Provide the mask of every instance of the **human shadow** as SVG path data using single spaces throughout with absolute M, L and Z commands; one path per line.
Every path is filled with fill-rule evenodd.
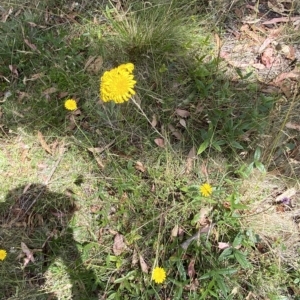
M 97 299 L 97 278 L 94 272 L 85 267 L 78 249 L 79 243 L 74 240 L 73 231 L 69 224 L 77 208 L 75 200 L 71 193 L 67 195 L 51 192 L 46 185 L 35 183 L 23 185 L 9 191 L 5 198 L 5 202 L 0 203 L 0 233 L 2 248 L 6 247 L 9 256 L 17 256 L 10 261 L 20 260 L 21 268 L 14 268 L 21 270 L 17 274 L 18 280 L 27 280 L 30 286 L 36 289 L 42 289 L 42 286 L 45 282 L 45 272 L 59 260 L 66 273 L 72 285 L 72 299 L 88 300 Z M 15 295 L 9 284 L 5 284 L 5 278 L 2 278 L 1 291 L 0 299 L 9 299 Z M 28 248 L 33 253 L 34 261 L 28 261 L 25 264 L 26 255 L 20 251 L 11 251 L 12 248 L 17 249 L 21 248 L 21 243 L 25 244 Z M 59 299 L 59 296 L 54 294 L 47 294 L 45 299 Z M 54 267 L 57 273 L 53 276 L 62 276 L 59 271 L 60 267 Z M 69 288 L 61 282 L 60 289 Z M 9 273 L 6 281 L 10 282 Z M 20 256 L 24 256 L 24 262 Z

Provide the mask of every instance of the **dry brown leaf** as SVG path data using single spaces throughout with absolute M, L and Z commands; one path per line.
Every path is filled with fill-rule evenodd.
M 21 247 L 22 251 L 26 256 L 26 258 L 24 260 L 24 265 L 22 266 L 26 267 L 27 264 L 31 261 L 31 262 L 35 262 L 35 260 L 33 254 L 33 253 L 27 246 L 24 242 L 21 242 Z
M 48 27 L 45 26 L 36 24 L 37 23 L 31 22 L 26 22 L 30 25 L 29 26 L 34 28 L 35 27 L 43 29 Z
M 17 71 L 17 66 L 15 65 L 9 65 L 9 70 L 10 68 L 11 73 L 17 77 L 19 76 L 18 69 Z
M 154 114 L 152 117 L 151 126 L 155 128 L 156 127 L 158 123 L 157 116 Z
M 58 89 L 54 87 L 50 87 L 52 88 L 49 88 L 43 91 L 42 94 L 45 95 L 49 95 L 54 93 L 57 92 Z
M 143 164 L 139 161 L 137 161 L 135 165 L 135 169 L 141 171 L 143 174 L 146 170 L 146 169 Z
M 195 280 L 192 280 L 190 284 L 186 285 L 185 286 L 184 288 L 185 290 L 194 291 L 194 292 L 198 290 L 199 288 L 199 282 L 197 278 L 193 279 Z
M 30 43 L 28 39 L 24 39 L 24 41 L 28 47 L 32 50 L 37 52 L 40 53 L 40 52 L 34 44 Z
M 266 38 L 260 47 L 258 51 L 258 53 L 263 53 L 263 52 L 273 41 L 273 39 L 268 37 L 269 38 Z
M 196 158 L 197 154 L 196 156 L 196 148 L 193 146 L 190 150 L 187 157 L 190 158 Z
M 173 237 L 177 237 L 178 235 L 179 227 L 177 223 L 172 230 L 171 235 Z
M 300 20 L 300 17 L 282 17 L 278 18 L 274 18 L 270 20 L 266 21 L 265 21 L 261 24 L 265 25 L 268 25 L 277 23 L 282 22 L 293 22 L 299 20 Z
M 98 155 L 94 154 L 94 157 L 98 165 L 102 170 L 103 168 L 104 170 L 105 166 L 102 161 L 100 157 Z
M 38 131 L 38 139 L 43 149 L 47 152 L 52 155 L 52 153 L 51 149 L 47 143 L 46 142 L 44 138 L 44 137 L 40 131 Z
M 281 52 L 285 55 L 287 59 L 294 60 L 295 58 L 295 50 L 293 46 L 289 45 L 283 45 L 281 48 Z
M 141 256 L 143 255 L 139 255 L 140 267 L 141 265 L 142 272 L 146 273 L 147 275 L 148 273 L 148 269 L 149 269 L 143 257 Z
M 98 74 L 100 71 L 102 67 L 103 63 L 103 58 L 101 56 L 97 57 L 96 56 L 92 56 L 90 57 L 89 57 L 85 65 L 84 70 L 85 70 L 89 73 L 94 74 Z
M 204 207 L 202 209 L 201 207 L 199 214 L 199 218 L 197 222 L 200 226 L 204 226 L 209 223 L 208 218 L 208 216 L 212 208 Z
M 179 140 L 182 140 L 183 138 L 182 134 L 178 131 L 176 129 L 173 125 L 169 124 L 168 127 L 172 134 L 173 135 Z
M 262 54 L 261 58 L 261 62 L 268 68 L 271 68 L 273 65 L 275 61 L 275 53 L 273 48 L 267 48 Z
M 219 242 L 218 243 L 218 248 L 222 250 L 230 247 L 229 243 Z
M 201 165 L 201 171 L 204 176 L 208 177 L 207 164 L 206 159 Z
M 189 277 L 191 278 L 189 279 L 193 279 L 194 278 L 196 273 L 195 270 L 194 266 L 195 264 L 195 259 L 192 259 L 189 264 L 188 267 L 188 272 L 187 272 Z
M 275 12 L 280 14 L 284 13 L 285 9 L 283 4 L 278 1 L 270 0 L 272 1 L 267 1 L 267 2 L 269 9 Z
M 118 234 L 118 232 L 112 229 L 110 229 L 108 230 L 110 234 L 114 235 L 114 236 Z
M 252 66 L 253 67 L 259 70 L 265 69 L 265 65 L 264 65 L 260 63 L 253 63 Z
M 162 148 L 166 147 L 165 146 L 164 139 L 160 138 L 156 138 L 155 140 L 154 138 L 154 142 L 156 143 L 156 145 Z
M 191 170 L 192 172 L 193 165 L 193 161 L 196 157 L 196 148 L 194 147 L 192 147 L 189 152 L 189 153 L 187 157 L 185 168 L 185 174 L 190 174 Z
M 11 6 L 8 11 L 3 13 L 1 20 L 1 22 L 5 23 L 7 20 L 9 16 L 13 11 L 13 9 Z
M 285 124 L 285 126 L 290 129 L 292 129 L 300 131 L 300 125 L 295 123 L 289 122 Z
M 133 250 L 132 261 L 132 266 L 134 266 L 139 262 L 138 253 L 136 249 Z
M 190 116 L 190 112 L 189 112 L 185 110 L 180 109 L 176 109 L 175 111 L 178 116 L 184 118 L 186 118 Z
M 26 81 L 34 81 L 41 78 L 45 75 L 42 71 L 41 73 L 37 73 L 32 75 L 30 78 L 26 79 Z
M 27 98 L 31 97 L 30 96 L 28 93 L 19 91 L 18 94 L 18 102 L 22 102 L 22 100 L 26 97 Z
M 187 127 L 185 119 L 180 119 L 179 122 L 185 129 Z
M 117 256 L 121 255 L 124 251 L 126 247 L 125 243 L 124 242 L 124 236 L 118 233 L 117 233 L 114 238 L 113 251 L 116 256 Z
M 278 86 L 279 83 L 285 79 L 289 78 L 293 78 L 297 79 L 300 78 L 300 72 L 294 71 L 290 71 L 292 72 L 286 72 L 282 73 L 276 77 L 274 81 L 273 82 L 274 84 Z
M 96 213 L 100 211 L 102 207 L 102 205 L 100 205 L 94 204 L 90 206 L 90 212 L 92 213 Z

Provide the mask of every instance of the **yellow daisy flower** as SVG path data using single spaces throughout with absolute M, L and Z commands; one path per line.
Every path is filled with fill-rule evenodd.
M 7 254 L 6 250 L 0 249 L 0 260 L 4 260 L 6 258 Z
M 66 100 L 64 105 L 67 110 L 69 110 L 73 111 L 77 109 L 77 104 L 75 100 L 73 99 L 68 99 Z
M 202 184 L 199 189 L 200 189 L 200 191 L 201 195 L 205 197 L 209 197 L 212 193 L 212 186 L 208 183 L 204 183 L 206 184 Z
M 152 280 L 156 282 L 158 284 L 160 284 L 164 282 L 166 278 L 166 273 L 164 269 L 159 267 L 155 267 L 152 272 Z
M 136 83 L 134 79 L 134 75 L 132 73 L 133 69 L 134 71 L 134 66 L 131 62 L 126 64 L 123 64 L 109 71 L 106 71 L 102 76 L 100 80 L 100 94 L 101 98 L 104 102 L 113 101 L 116 103 L 122 103 L 129 100 L 131 96 L 135 94 L 134 87 Z

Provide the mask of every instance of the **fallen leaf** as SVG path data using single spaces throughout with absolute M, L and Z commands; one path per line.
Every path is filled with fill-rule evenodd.
M 35 27 L 43 29 L 48 27 L 45 26 L 36 24 L 37 23 L 31 22 L 26 22 L 30 25 L 29 26 L 34 28 Z
M 32 50 L 37 52 L 40 53 L 40 52 L 34 44 L 30 43 L 28 39 L 24 39 L 24 41 L 28 47 L 32 49 Z
M 188 277 L 189 275 L 190 279 L 193 279 L 194 278 L 196 273 L 195 270 L 194 266 L 195 264 L 195 259 L 192 259 L 189 264 L 188 267 Z
M 100 71 L 102 67 L 103 63 L 103 58 L 101 56 L 97 57 L 95 56 L 90 56 L 85 64 L 84 69 L 85 70 L 89 73 L 94 74 L 98 74 Z
M 282 17 L 278 18 L 274 18 L 270 20 L 266 21 L 265 21 L 261 24 L 266 25 L 274 24 L 280 22 L 293 22 L 299 20 L 300 20 L 300 17 Z
M 58 97 L 60 99 L 64 98 L 70 93 L 66 92 L 59 92 Z
M 1 20 L 1 22 L 5 23 L 7 20 L 9 16 L 13 11 L 13 9 L 11 6 L 8 11 L 3 13 Z
M 154 138 L 154 143 L 155 141 L 156 145 L 162 148 L 166 147 L 165 146 L 164 141 L 164 139 L 160 138 L 156 138 L 155 140 Z
M 96 213 L 100 211 L 102 207 L 102 205 L 100 205 L 94 204 L 90 206 L 90 212 L 92 213 Z
M 34 81 L 41 78 L 45 75 L 42 71 L 41 73 L 37 73 L 32 75 L 30 78 L 26 79 L 26 81 Z
M 156 115 L 154 114 L 152 117 L 151 126 L 155 128 L 156 127 L 158 123 Z
M 9 68 L 13 75 L 14 74 L 17 78 L 19 76 L 18 69 L 17 71 L 17 66 L 15 65 L 9 65 Z
M 287 59 L 294 60 L 295 58 L 295 50 L 293 46 L 289 45 L 283 45 L 281 48 L 281 52 L 285 55 Z
M 262 54 L 261 58 L 261 62 L 268 68 L 271 68 L 273 65 L 275 61 L 275 57 L 274 54 L 275 56 L 274 49 L 272 48 L 267 48 Z
M 139 255 L 140 267 L 141 265 L 142 272 L 147 273 L 148 273 L 148 269 L 149 269 L 144 259 L 141 255 Z
M 26 97 L 27 98 L 31 97 L 30 96 L 28 93 L 19 91 L 18 94 L 18 102 L 22 102 L 22 100 Z
M 187 157 L 190 158 L 196 158 L 197 157 L 196 152 L 196 148 L 193 146 L 190 150 Z
M 183 138 L 182 134 L 177 130 L 176 129 L 173 125 L 169 124 L 168 127 L 172 134 L 173 135 L 179 140 L 182 140 Z
M 276 86 L 277 85 L 282 81 L 285 79 L 289 78 L 293 78 L 298 79 L 300 76 L 300 72 L 292 71 L 291 72 L 287 72 L 281 73 L 281 74 L 277 76 L 273 82 Z
M 176 109 L 175 111 L 177 115 L 183 118 L 186 118 L 190 116 L 190 112 L 189 112 L 185 110 L 180 109 Z
M 270 1 L 267 1 L 267 2 L 269 9 L 277 13 L 282 14 L 285 10 L 284 5 L 278 1 L 273 1 L 274 0 Z
M 184 128 L 188 127 L 186 125 L 186 121 L 184 119 L 180 119 L 179 122 Z
M 185 286 L 184 288 L 185 290 L 194 291 L 194 292 L 198 290 L 199 286 L 199 282 L 197 278 L 195 278 L 190 284 L 186 285 Z
M 213 208 L 204 207 L 200 209 L 200 211 L 198 215 L 198 221 L 196 221 L 200 226 L 204 226 L 209 223 L 208 218 L 209 214 L 212 209 Z
M 137 161 L 135 165 L 135 169 L 141 171 L 143 174 L 146 170 L 146 169 L 143 164 L 139 161 Z
M 273 39 L 272 39 L 268 37 L 269 38 L 266 38 L 260 47 L 259 46 L 258 53 L 263 53 L 268 46 L 273 42 Z
M 52 155 L 52 153 L 51 149 L 47 143 L 46 142 L 44 138 L 44 137 L 40 131 L 38 131 L 38 139 L 43 149 L 47 152 Z
M 138 263 L 139 259 L 138 258 L 138 254 L 136 249 L 133 250 L 132 262 L 132 266 L 134 266 Z
M 54 87 L 50 87 L 52 88 L 49 88 L 43 91 L 42 94 L 47 96 L 48 95 L 52 94 L 56 92 L 57 92 L 58 89 Z
M 218 242 L 218 248 L 222 250 L 230 247 L 231 246 L 227 243 L 222 242 Z
M 26 256 L 26 258 L 24 260 L 24 268 L 31 260 L 31 262 L 35 262 L 34 255 L 33 257 L 33 252 L 31 251 L 30 250 L 24 242 L 21 242 L 21 247 L 22 251 Z
M 105 166 L 102 161 L 102 160 L 98 155 L 94 154 L 94 157 L 98 165 L 102 170 L 103 168 L 104 170 Z
M 173 237 L 177 237 L 178 235 L 179 227 L 177 223 L 172 230 L 171 235 Z
M 207 167 L 207 163 L 205 159 L 201 165 L 201 171 L 203 175 L 207 177 L 208 175 Z
M 193 165 L 193 161 L 196 157 L 196 151 L 195 147 L 192 147 L 189 152 L 186 162 L 185 169 L 185 174 L 190 174 L 191 170 L 192 172 Z
M 117 233 L 114 238 L 113 251 L 116 256 L 117 256 L 121 255 L 124 251 L 126 247 L 125 243 L 124 242 L 124 236 L 118 233 Z
M 300 125 L 295 123 L 289 122 L 287 123 L 286 123 L 285 127 L 291 129 L 297 130 L 300 131 Z
M 88 150 L 94 154 L 101 154 L 103 152 L 115 143 L 115 140 L 112 141 L 106 145 L 102 147 L 95 147 L 87 148 Z

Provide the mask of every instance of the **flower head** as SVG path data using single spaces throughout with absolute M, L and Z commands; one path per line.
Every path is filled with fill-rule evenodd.
M 131 73 L 134 69 L 134 65 L 131 63 L 127 63 L 119 66 L 109 71 L 104 72 L 100 80 L 100 94 L 101 98 L 104 102 L 113 101 L 116 103 L 122 103 L 129 100 L 131 96 L 135 94 L 134 87 L 136 83 L 134 79 L 134 75 Z
M 72 111 L 77 109 L 77 104 L 75 100 L 73 99 L 68 99 L 66 100 L 64 105 L 67 110 L 71 110 Z
M 160 284 L 164 282 L 166 278 L 166 273 L 164 269 L 159 267 L 155 267 L 152 272 L 152 280 L 156 282 L 158 284 Z
M 7 254 L 6 250 L 0 249 L 0 260 L 4 260 L 6 258 Z
M 209 197 L 212 193 L 212 188 L 210 184 L 208 183 L 204 183 L 206 184 L 202 184 L 199 189 L 200 189 L 200 191 L 201 195 L 205 197 Z

